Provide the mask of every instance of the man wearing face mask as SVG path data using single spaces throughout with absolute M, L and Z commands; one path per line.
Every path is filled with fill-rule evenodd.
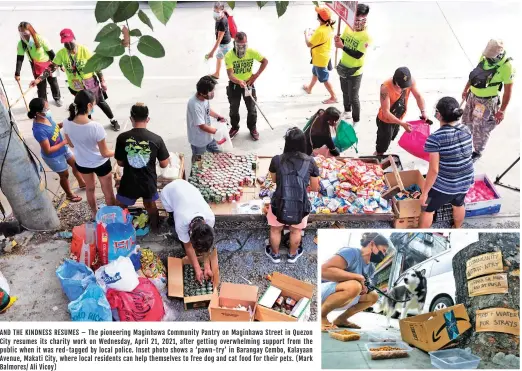
M 378 299 L 378 294 L 374 291 L 368 293 L 368 289 L 365 285 L 365 276 L 370 278 L 374 275 L 376 266 L 383 261 L 389 247 L 387 238 L 377 233 L 364 233 L 360 242 L 361 248 L 352 248 L 348 247 L 340 249 L 335 255 L 322 265 L 321 272 L 321 284 L 322 298 L 321 313 L 322 331 L 327 331 L 339 328 L 350 328 L 361 329 L 358 325 L 349 321 L 349 318 L 375 304 Z M 328 314 L 337 309 L 344 309 L 343 313 L 332 322 L 327 318 Z
M 86 47 L 76 43 L 74 33 L 69 29 L 63 29 L 60 33 L 61 41 L 64 45 L 64 48 L 58 51 L 50 66 L 35 80 L 31 82 L 30 86 L 35 86 L 48 77 L 56 68 L 61 67 L 65 68 L 69 90 L 74 97 L 80 90 L 90 90 L 94 95 L 96 99 L 96 103 L 109 119 L 112 127 L 114 131 L 119 131 L 120 125 L 115 119 L 111 109 L 106 100 L 106 95 L 107 85 L 101 72 L 91 73 L 84 73 L 85 66 L 92 55 L 91 51 Z
M 256 90 L 254 84 L 257 79 L 267 66 L 268 60 L 255 50 L 248 47 L 247 36 L 244 32 L 238 32 L 234 42 L 234 48 L 226 54 L 225 60 L 228 76 L 230 80 L 227 90 L 227 94 L 230 105 L 230 122 L 232 127 L 229 133 L 231 140 L 235 137 L 239 130 L 240 115 L 239 109 L 242 96 L 248 111 L 247 120 L 247 126 L 254 141 L 259 140 L 259 134 L 256 127 L 257 121 L 257 111 L 254 100 L 257 100 Z M 262 64 L 254 75 L 253 71 L 254 59 Z M 251 93 L 246 92 L 247 87 Z
M 203 153 L 208 152 L 216 153 L 220 151 L 214 136 L 218 130 L 211 126 L 210 116 L 220 121 L 225 121 L 224 117 L 211 110 L 209 101 L 214 98 L 214 91 L 216 83 L 210 76 L 203 76 L 196 85 L 197 93 L 189 99 L 187 106 L 187 132 L 188 138 L 193 154 L 192 159 L 192 163 L 198 160 Z
M 423 97 L 417 88 L 416 82 L 412 78 L 410 71 L 407 67 L 400 67 L 395 72 L 392 78 L 387 80 L 381 85 L 380 92 L 380 107 L 376 121 L 378 130 L 377 131 L 376 148 L 375 155 L 382 155 L 387 151 L 392 140 L 396 138 L 399 132 L 401 125 L 407 132 L 411 132 L 411 125 L 403 120 L 407 111 L 409 95 L 413 94 L 421 113 L 420 118 L 427 121 L 425 106 L 425 102 Z
M 335 35 L 335 46 L 343 50 L 342 56 L 337 68 L 340 79 L 341 87 L 343 93 L 344 115 L 344 119 L 353 119 L 354 126 L 358 124 L 360 120 L 360 106 L 359 93 L 362 77 L 364 61 L 368 46 L 372 42 L 367 30 L 366 23 L 368 14 L 370 9 L 368 5 L 360 3 L 357 7 L 354 30 L 347 25 L 341 37 Z
M 130 109 L 130 120 L 134 128 L 119 135 L 116 142 L 115 153 L 115 158 L 124 171 L 116 196 L 117 204 L 124 208 L 134 205 L 139 198 L 143 199 L 144 206 L 149 216 L 152 231 L 156 232 L 158 227 L 158 212 L 155 201 L 159 199 L 157 188 L 156 159 L 162 169 L 169 165 L 169 153 L 163 139 L 158 135 L 148 130 L 147 125 L 150 120 L 148 107 L 142 103 L 137 103 Z
M 492 130 L 504 120 L 504 114 L 511 99 L 515 70 L 501 40 L 492 39 L 488 43 L 480 59 L 477 67 L 470 73 L 469 78 L 462 95 L 463 100 L 466 100 L 466 105 L 462 119 L 462 123 L 468 126 L 472 133 L 474 151 L 472 157 L 474 161 L 478 160 L 482 155 Z M 499 94 L 504 86 L 504 92 L 501 101 Z
M 50 47 L 46 39 L 37 33 L 29 22 L 21 22 L 18 27 L 20 39 L 17 46 L 17 60 L 15 74 L 15 79 L 19 82 L 21 69 L 24 59 L 25 53 L 28 57 L 34 78 L 37 78 L 51 63 L 55 56 L 54 52 Z M 57 78 L 49 74 L 48 79 L 44 79 L 37 85 L 38 97 L 47 101 L 47 81 L 51 88 L 52 94 L 57 106 L 60 107 L 63 105 Z

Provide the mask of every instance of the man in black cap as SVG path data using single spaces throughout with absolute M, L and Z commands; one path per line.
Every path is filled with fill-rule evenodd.
M 411 92 L 414 96 L 421 113 L 421 119 L 427 120 L 425 109 L 425 101 L 421 94 L 417 89 L 415 81 L 412 79 L 410 71 L 407 67 L 400 67 L 395 72 L 392 79 L 388 79 L 381 85 L 380 92 L 380 108 L 376 120 L 378 129 L 377 133 L 376 148 L 375 155 L 383 155 L 388 149 L 391 141 L 395 139 L 401 126 L 407 131 L 411 133 L 411 125 L 403 120 L 407 110 L 408 99 Z

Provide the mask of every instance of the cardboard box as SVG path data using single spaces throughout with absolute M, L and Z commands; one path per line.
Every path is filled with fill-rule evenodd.
M 475 181 L 479 180 L 484 181 L 489 188 L 494 192 L 496 198 L 492 200 L 475 202 L 465 204 L 466 213 L 466 217 L 469 217 L 487 215 L 496 214 L 500 212 L 502 200 L 498 192 L 493 183 L 486 174 L 475 174 Z
M 183 259 L 171 257 L 168 258 L 168 296 L 183 299 L 185 310 L 191 309 L 204 308 L 208 307 L 212 298 L 213 294 L 188 297 L 184 297 L 184 290 L 183 267 L 184 265 L 191 264 L 188 257 L 186 255 Z M 210 255 L 210 259 L 211 269 L 213 273 L 213 293 L 216 293 L 219 285 L 219 268 L 218 263 L 217 250 L 214 248 Z
M 392 201 L 392 207 L 394 214 L 395 218 L 394 219 L 394 228 L 397 229 L 411 229 L 418 228 L 419 224 L 420 217 L 407 217 L 401 218 L 396 204 L 396 201 Z
M 252 309 L 252 313 L 255 314 L 257 305 L 258 287 L 256 286 L 241 284 L 236 284 L 225 282 L 221 286 L 219 293 L 216 291 L 214 292 L 209 306 L 210 320 L 213 321 L 231 321 L 248 322 L 253 320 L 248 311 L 242 311 L 231 309 L 223 309 L 223 307 L 233 308 L 240 304 L 248 309 L 249 305 Z
M 292 322 L 296 322 L 298 321 L 303 322 L 308 320 L 310 313 L 310 305 L 314 287 L 312 284 L 307 283 L 277 272 L 272 273 L 271 285 L 282 290 L 281 295 L 292 298 L 297 301 L 304 297 L 310 299 L 310 301 L 305 309 L 298 318 L 258 305 L 255 314 L 255 320 L 259 321 Z M 262 297 L 258 300 L 261 301 Z
M 428 352 L 438 350 L 457 338 L 471 327 L 466 309 L 461 303 L 457 305 L 441 310 L 403 319 L 399 323 L 402 340 L 413 346 Z
M 407 200 L 397 201 L 396 203 L 399 214 L 399 218 L 419 217 L 421 213 L 421 207 L 420 200 L 406 199 Z M 407 170 L 405 171 L 399 171 L 399 175 L 405 188 L 407 188 L 412 185 L 417 184 L 422 190 L 425 180 L 419 170 Z M 392 188 L 398 185 L 396 178 L 394 173 L 385 173 L 385 181 L 388 187 Z

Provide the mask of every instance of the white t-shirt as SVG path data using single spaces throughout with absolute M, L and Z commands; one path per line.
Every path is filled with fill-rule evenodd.
M 89 168 L 96 168 L 104 164 L 108 159 L 102 156 L 98 147 L 98 142 L 106 138 L 106 134 L 105 130 L 101 124 L 95 121 L 90 121 L 89 123 L 80 125 L 66 119 L 63 122 L 64 133 L 67 134 L 72 143 L 76 162 L 79 166 Z
M 197 217 L 202 217 L 209 226 L 214 228 L 215 222 L 215 217 L 210 207 L 201 194 L 198 189 L 183 179 L 178 179 L 168 184 L 161 192 L 161 200 L 164 207 L 167 212 L 173 212 L 176 232 L 179 239 L 184 243 L 190 242 L 189 230 L 189 226 L 192 220 Z

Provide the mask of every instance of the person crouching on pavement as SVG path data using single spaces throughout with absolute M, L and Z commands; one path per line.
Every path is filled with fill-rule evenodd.
M 148 107 L 142 103 L 137 103 L 130 109 L 130 120 L 134 128 L 119 135 L 116 142 L 115 153 L 115 158 L 124 171 L 116 196 L 117 204 L 124 208 L 134 205 L 139 198 L 143 198 L 143 204 L 148 214 L 152 231 L 157 232 L 158 226 L 158 210 L 155 203 L 159 198 L 157 187 L 156 160 L 158 160 L 161 168 L 166 168 L 169 163 L 169 153 L 163 139 L 158 135 L 148 130 L 147 125 L 150 119 Z
M 375 272 L 375 268 L 384 258 L 389 247 L 387 238 L 377 233 L 365 233 L 360 241 L 361 249 L 348 247 L 340 249 L 335 255 L 322 265 L 321 270 L 322 281 L 321 286 L 322 295 L 321 316 L 322 331 L 326 331 L 339 328 L 347 328 L 360 329 L 358 325 L 349 321 L 348 319 L 370 307 L 378 301 L 378 294 L 374 291 L 368 293 L 368 289 L 365 285 L 365 275 L 371 278 Z M 344 309 L 343 313 L 331 323 L 326 316 L 336 309 Z
M 215 216 L 207 202 L 206 202 L 198 189 L 185 180 L 179 179 L 168 184 L 162 191 L 160 196 L 163 205 L 166 211 L 173 214 L 174 224 L 174 231 L 183 244 L 186 255 L 189 259 L 195 271 L 195 277 L 197 281 L 210 280 L 214 277 L 210 265 L 210 253 L 214 244 L 214 234 Z M 202 255 L 204 262 L 204 269 L 202 270 L 198 261 L 198 255 Z
M 504 115 L 511 98 L 515 71 L 510 57 L 508 57 L 501 40 L 490 40 L 480 59 L 479 64 L 469 75 L 469 79 L 463 92 L 462 97 L 466 102 L 462 122 L 470 128 L 473 136 L 473 160 L 476 161 L 481 157 L 491 133 L 504 119 Z M 504 84 L 504 91 L 502 100 L 500 100 L 499 94 Z
M 321 109 L 311 118 L 312 122 L 308 128 L 304 131 L 306 139 L 306 153 L 313 156 L 322 155 L 325 157 L 334 157 L 340 155 L 339 149 L 335 146 L 332 134 L 332 130 L 335 133 L 336 128 L 341 116 L 341 112 L 335 107 L 329 107 L 325 110 Z
M 189 99 L 187 106 L 187 132 L 188 138 L 192 151 L 192 164 L 196 161 L 206 152 L 216 153 L 220 152 L 218 145 L 213 135 L 217 133 L 217 128 L 211 126 L 211 122 L 210 118 L 213 117 L 222 122 L 226 121 L 225 118 L 214 112 L 210 107 L 210 102 L 214 97 L 214 91 L 216 83 L 210 76 L 203 76 L 196 85 L 197 93 Z
M 247 120 L 247 126 L 254 141 L 259 140 L 259 134 L 256 127 L 257 121 L 257 110 L 254 101 L 257 100 L 255 82 L 268 64 L 268 60 L 255 50 L 248 47 L 247 35 L 243 32 L 237 32 L 234 42 L 234 48 L 225 55 L 225 64 L 230 81 L 227 87 L 227 95 L 230 105 L 230 118 L 231 128 L 229 133 L 231 140 L 235 137 L 239 130 L 240 116 L 239 109 L 242 96 L 248 111 Z M 254 75 L 253 71 L 254 59 L 262 64 Z M 245 90 L 249 89 L 250 93 Z
M 283 154 L 272 158 L 269 169 L 272 180 L 277 186 L 267 213 L 267 220 L 270 227 L 270 244 L 265 247 L 265 253 L 275 264 L 281 261 L 279 251 L 282 230 L 286 226 L 290 226 L 290 246 L 287 261 L 294 264 L 303 253 L 303 249 L 301 245 L 301 231 L 306 228 L 309 214 L 311 210 L 311 204 L 306 191 L 309 183 L 312 191 L 319 192 L 319 170 L 313 158 L 306 154 L 305 136 L 301 129 L 295 127 L 288 130 L 285 137 L 285 145 Z

